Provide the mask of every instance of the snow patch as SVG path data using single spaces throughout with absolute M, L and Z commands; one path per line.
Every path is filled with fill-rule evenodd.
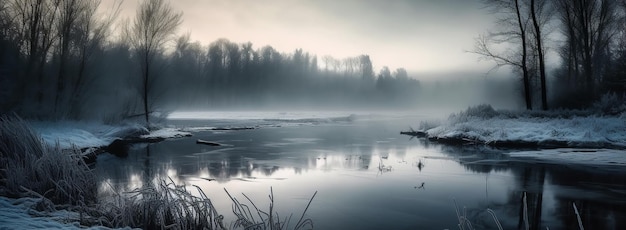
M 191 133 L 182 131 L 174 128 L 165 128 L 149 132 L 146 128 L 141 125 L 132 123 L 114 126 L 95 122 L 79 121 L 30 121 L 33 130 L 39 134 L 47 145 L 52 146 L 58 144 L 61 149 L 69 149 L 73 147 L 82 149 L 107 146 L 116 139 L 120 139 L 132 137 L 151 138 L 177 138 L 187 136 L 191 136 Z
M 58 144 L 61 149 L 68 149 L 74 146 L 78 148 L 97 147 L 106 146 L 116 138 L 115 134 L 120 132 L 125 127 L 119 127 L 89 122 L 67 121 L 58 121 L 54 122 L 46 121 L 31 121 L 30 123 L 34 131 L 36 131 L 42 138 L 45 143 L 51 146 Z

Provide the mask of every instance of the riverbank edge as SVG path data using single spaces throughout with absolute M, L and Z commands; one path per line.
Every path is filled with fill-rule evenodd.
M 467 137 L 462 135 L 450 136 L 431 136 L 426 131 L 418 130 L 413 130 L 409 131 L 400 131 L 400 134 L 427 140 L 431 142 L 454 146 L 460 146 L 483 145 L 495 148 L 510 149 L 517 149 L 521 150 L 530 149 L 543 149 L 566 148 L 595 149 L 599 148 L 621 150 L 626 150 L 626 144 L 618 144 L 606 142 L 582 142 L 558 140 L 544 140 L 540 141 L 518 140 L 500 140 L 486 141 L 471 137 Z
M 185 137 L 189 137 L 194 136 L 190 133 L 184 133 L 186 134 L 165 137 L 161 136 L 138 136 L 132 135 L 115 138 L 114 140 L 107 145 L 80 148 L 81 154 L 82 152 L 82 157 L 86 164 L 95 164 L 97 160 L 98 155 L 105 153 L 109 153 L 119 157 L 126 157 L 128 154 L 128 149 L 131 145 L 135 144 L 150 143 L 156 143 L 164 141 L 168 139 L 175 139 Z

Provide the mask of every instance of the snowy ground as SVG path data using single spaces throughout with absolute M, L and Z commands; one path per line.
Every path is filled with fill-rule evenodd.
M 40 200 L 36 198 L 26 198 L 12 199 L 4 197 L 0 197 L 0 229 L 84 229 L 111 229 L 102 226 L 98 226 L 87 228 L 79 224 L 80 215 L 77 213 L 64 210 L 59 210 L 52 212 L 43 212 L 37 211 L 33 208 Z

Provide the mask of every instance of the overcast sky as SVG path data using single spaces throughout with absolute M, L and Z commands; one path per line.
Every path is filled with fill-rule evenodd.
M 473 71 L 485 70 L 490 64 L 477 61 L 477 56 L 463 51 L 473 49 L 474 38 L 485 31 L 491 24 L 491 16 L 485 12 L 478 0 L 177 0 L 169 2 L 175 9 L 183 12 L 183 22 L 178 34 L 189 32 L 192 39 L 207 44 L 219 38 L 226 38 L 237 43 L 251 41 L 256 49 L 269 44 L 281 52 L 291 52 L 298 47 L 320 57 L 327 55 L 342 58 L 365 54 L 369 54 L 377 70 L 386 65 L 393 69 L 400 67 L 404 67 L 411 72 L 418 73 Z M 124 0 L 121 17 L 133 18 L 140 0 Z M 102 6 L 109 6 L 112 1 L 104 0 Z

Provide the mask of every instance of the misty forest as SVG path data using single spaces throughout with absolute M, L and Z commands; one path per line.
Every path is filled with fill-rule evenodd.
M 626 0 L 445 0 L 437 2 L 402 0 L 374 2 L 352 0 L 307 2 L 274 0 L 261 3 L 252 1 L 86 0 L 0 0 L 0 229 L 73 229 L 98 227 L 156 229 L 517 229 L 626 229 L 626 51 Z M 211 39 L 203 38 L 205 29 L 210 31 Z M 461 47 L 450 54 L 448 47 Z M 269 36 L 272 44 L 262 43 Z
M 268 45 L 257 48 L 250 42 L 239 44 L 222 38 L 208 44 L 191 41 L 189 34 L 176 34 L 183 12 L 173 12 L 163 1 L 151 2 L 133 18 L 114 31 L 115 13 L 97 15 L 98 1 L 40 1 L 35 4 L 29 1 L 6 2 L 3 8 L 2 43 L 2 91 L 7 99 L 2 101 L 2 111 L 15 111 L 22 116 L 50 119 L 67 118 L 75 119 L 90 118 L 121 119 L 157 111 L 170 111 L 174 109 L 215 108 L 251 106 L 261 108 L 278 103 L 305 108 L 314 105 L 339 106 L 343 104 L 401 104 L 398 100 L 409 103 L 419 89 L 419 82 L 409 77 L 406 69 L 391 70 L 384 66 L 377 75 L 369 55 L 363 55 L 340 59 L 329 56 L 318 57 L 300 49 L 287 54 Z

